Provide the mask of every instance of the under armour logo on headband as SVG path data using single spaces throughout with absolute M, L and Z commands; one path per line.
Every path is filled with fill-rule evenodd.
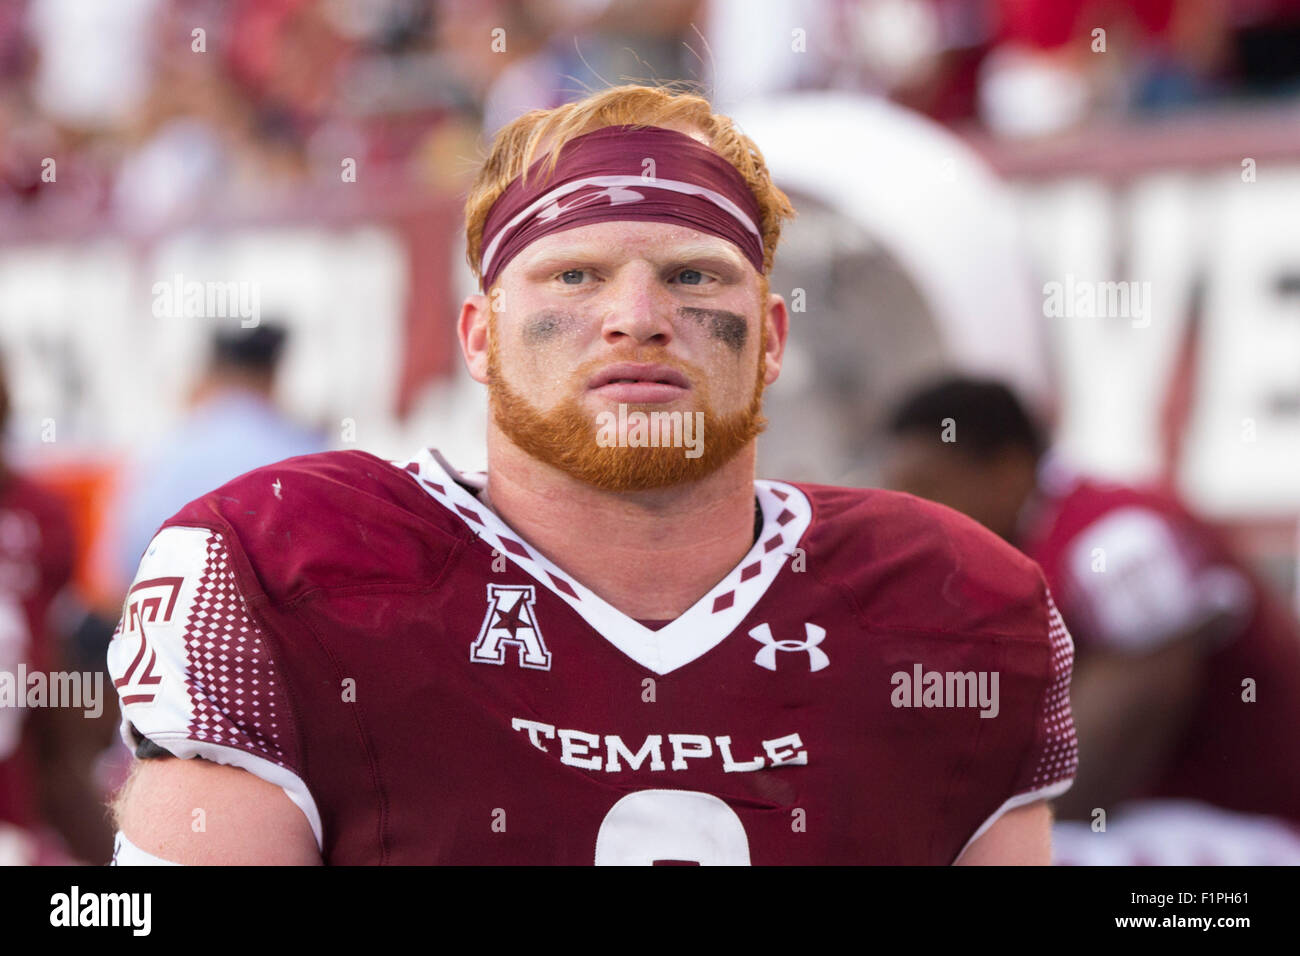
M 557 199 L 546 206 L 537 214 L 536 219 L 543 221 L 553 221 L 563 213 L 597 201 L 603 197 L 608 198 L 611 206 L 639 201 L 646 198 L 644 194 L 619 186 L 609 186 L 602 189 L 578 197 L 569 202 L 563 204 Z

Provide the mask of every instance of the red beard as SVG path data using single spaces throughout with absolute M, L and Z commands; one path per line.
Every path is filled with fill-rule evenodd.
M 711 408 L 705 372 L 670 355 L 660 347 L 640 348 L 631 353 L 588 362 L 572 372 L 572 380 L 581 384 L 612 361 L 631 361 L 667 365 L 684 373 L 698 399 L 696 406 L 682 411 L 682 417 L 703 412 L 702 422 L 697 431 L 699 457 L 688 457 L 683 446 L 631 447 L 624 440 L 615 445 L 600 439 L 602 429 L 595 416 L 580 403 L 582 385 L 550 412 L 542 412 L 508 387 L 501 373 L 494 321 L 489 333 L 489 400 L 494 421 L 508 439 L 527 454 L 579 480 L 607 491 L 630 492 L 663 488 L 698 481 L 716 471 L 756 438 L 766 425 L 761 410 L 765 374 L 766 328 L 762 331 L 755 387 L 748 409 L 721 417 Z M 657 407 L 649 405 L 627 405 L 628 411 L 654 412 Z

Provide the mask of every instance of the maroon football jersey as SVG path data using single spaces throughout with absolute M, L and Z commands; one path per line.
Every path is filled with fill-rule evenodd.
M 1028 513 L 1023 544 L 1027 553 L 1041 564 L 1079 649 L 1080 661 L 1093 651 L 1138 655 L 1157 649 L 1213 614 L 1226 613 L 1237 622 L 1225 642 L 1210 654 L 1200 698 L 1168 761 L 1147 790 L 1132 797 L 1190 798 L 1239 812 L 1269 814 L 1300 821 L 1300 647 L 1300 635 L 1291 616 L 1237 559 L 1211 528 L 1194 518 L 1169 494 L 1091 481 L 1054 464 L 1046 470 L 1040 497 Z
M 755 481 L 757 539 L 743 561 L 688 611 L 666 624 L 631 620 L 535 550 L 476 498 L 485 477 L 459 475 L 433 451 L 394 464 L 353 450 L 296 458 L 249 473 L 188 506 L 166 523 L 146 552 L 108 656 L 124 709 L 123 735 L 134 746 L 143 735 L 173 754 L 240 766 L 283 788 L 309 819 L 327 864 L 950 863 L 1005 810 L 1064 792 L 1077 764 L 1067 695 L 1073 648 L 1035 564 L 956 512 L 902 494 Z
M 72 530 L 65 508 L 57 498 L 21 476 L 10 472 L 0 475 L 0 676 L 7 684 L 0 692 L 0 821 L 23 827 L 34 825 L 33 772 L 30 743 L 25 732 L 28 710 L 16 705 L 18 694 L 26 701 L 27 685 L 24 674 L 48 671 L 53 662 L 47 625 L 51 601 L 70 579 L 73 559 Z

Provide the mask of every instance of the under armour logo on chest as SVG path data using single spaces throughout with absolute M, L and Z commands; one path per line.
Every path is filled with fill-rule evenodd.
M 809 656 L 809 667 L 811 672 L 816 672 L 828 666 L 830 662 L 828 656 L 819 646 L 826 636 L 826 630 L 816 625 L 805 622 L 804 626 L 807 639 L 802 642 L 790 639 L 776 640 L 773 636 L 769 625 L 765 623 L 750 630 L 749 635 L 764 646 L 757 652 L 753 663 L 768 670 L 776 671 L 776 654 L 778 650 L 789 652 L 806 651 Z

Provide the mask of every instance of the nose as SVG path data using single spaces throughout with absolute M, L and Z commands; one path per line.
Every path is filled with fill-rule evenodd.
M 642 345 L 667 346 L 674 337 L 672 321 L 673 303 L 671 296 L 660 281 L 656 270 L 647 263 L 633 262 L 625 265 L 608 284 L 603 297 L 605 309 L 602 330 L 605 341 L 612 345 L 629 344 Z

